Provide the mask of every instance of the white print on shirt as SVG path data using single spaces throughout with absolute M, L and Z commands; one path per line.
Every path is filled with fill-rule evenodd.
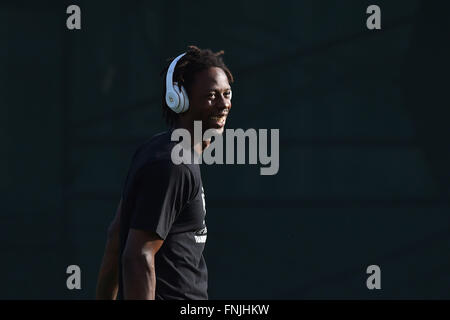
M 205 220 L 203 220 L 203 222 L 204 228 L 194 233 L 196 234 L 194 235 L 196 243 L 205 243 L 207 238 L 207 228 L 205 224 Z M 203 208 L 205 216 L 206 216 L 206 211 L 205 198 L 203 186 L 202 187 L 202 194 Z
M 202 187 L 202 196 L 201 194 L 203 202 L 203 207 L 204 213 L 206 216 L 206 209 L 205 200 L 205 196 L 203 186 Z
M 196 234 L 194 235 L 196 243 L 205 243 L 207 238 L 207 227 L 205 226 L 204 228 L 194 233 Z

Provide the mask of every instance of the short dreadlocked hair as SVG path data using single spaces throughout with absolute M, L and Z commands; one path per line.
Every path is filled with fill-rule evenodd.
M 186 90 L 189 97 L 191 88 L 196 74 L 211 67 L 219 67 L 224 71 L 230 84 L 234 82 L 233 76 L 228 68 L 225 64 L 222 58 L 224 51 L 214 52 L 209 49 L 201 49 L 195 46 L 188 46 L 186 54 L 178 61 L 173 74 L 173 81 L 183 86 Z M 168 107 L 165 100 L 166 88 L 166 82 L 165 80 L 170 63 L 172 62 L 174 58 L 170 58 L 168 64 L 162 71 L 160 75 L 164 76 L 164 80 L 162 100 L 162 104 L 163 116 L 167 124 L 171 127 L 175 124 L 179 115 Z

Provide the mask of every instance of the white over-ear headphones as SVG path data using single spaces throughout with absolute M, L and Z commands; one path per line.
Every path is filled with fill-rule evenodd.
M 177 63 L 186 53 L 183 53 L 174 59 L 171 63 L 168 69 L 166 77 L 166 94 L 165 98 L 166 102 L 170 109 L 177 113 L 181 113 L 187 111 L 189 107 L 189 101 L 187 93 L 183 86 L 179 86 L 177 82 L 173 82 L 173 75 L 175 67 Z

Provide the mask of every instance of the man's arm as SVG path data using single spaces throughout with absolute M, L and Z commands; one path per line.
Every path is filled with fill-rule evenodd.
M 108 300 L 112 300 L 116 299 L 118 288 L 118 274 L 119 262 L 120 222 L 121 208 L 122 200 L 121 200 L 116 211 L 116 214 L 108 229 L 107 240 L 104 255 L 98 277 L 96 293 L 96 299 Z
M 156 233 L 133 229 L 131 228 L 129 232 L 122 259 L 123 275 L 123 287 L 124 299 L 143 300 L 155 300 L 155 295 L 156 277 L 155 273 L 154 258 L 156 253 L 162 245 L 163 241 Z

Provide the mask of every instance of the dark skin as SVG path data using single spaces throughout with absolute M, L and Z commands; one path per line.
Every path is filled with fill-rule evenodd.
M 114 218 L 108 228 L 107 239 L 104 256 L 103 255 L 102 264 L 99 272 L 95 298 L 103 300 L 112 300 L 116 299 L 118 288 L 118 268 L 117 263 L 119 259 L 119 251 L 120 241 L 119 237 L 120 221 L 121 209 L 122 201 L 120 201 Z
M 194 136 L 194 121 L 202 121 L 203 132 L 209 129 L 215 129 L 217 133 L 222 134 L 227 116 L 231 108 L 231 88 L 227 76 L 221 68 L 211 67 L 197 73 L 194 78 L 194 82 L 188 90 L 190 106 L 187 112 L 180 114 L 175 127 L 187 129 L 191 134 L 192 140 Z M 122 257 L 124 292 L 124 299 L 147 300 L 155 300 L 155 290 L 156 280 L 154 260 L 156 254 L 163 244 L 163 240 L 155 233 L 130 228 L 125 248 Z M 120 209 L 120 203 L 116 215 L 109 228 L 108 238 L 97 285 L 97 299 L 116 299 L 118 284 Z M 199 154 L 210 145 L 210 141 L 193 141 L 194 149 Z
M 203 133 L 208 129 L 214 129 L 222 135 L 227 116 L 231 108 L 231 88 L 225 73 L 221 68 L 216 67 L 212 67 L 198 73 L 195 77 L 195 81 L 189 89 L 189 97 L 190 107 L 188 111 L 180 115 L 175 127 L 187 129 L 190 133 L 193 140 L 194 134 L 194 121 L 202 121 L 202 127 Z M 210 140 L 206 141 L 193 141 L 193 145 L 195 150 L 200 154 L 210 144 Z

